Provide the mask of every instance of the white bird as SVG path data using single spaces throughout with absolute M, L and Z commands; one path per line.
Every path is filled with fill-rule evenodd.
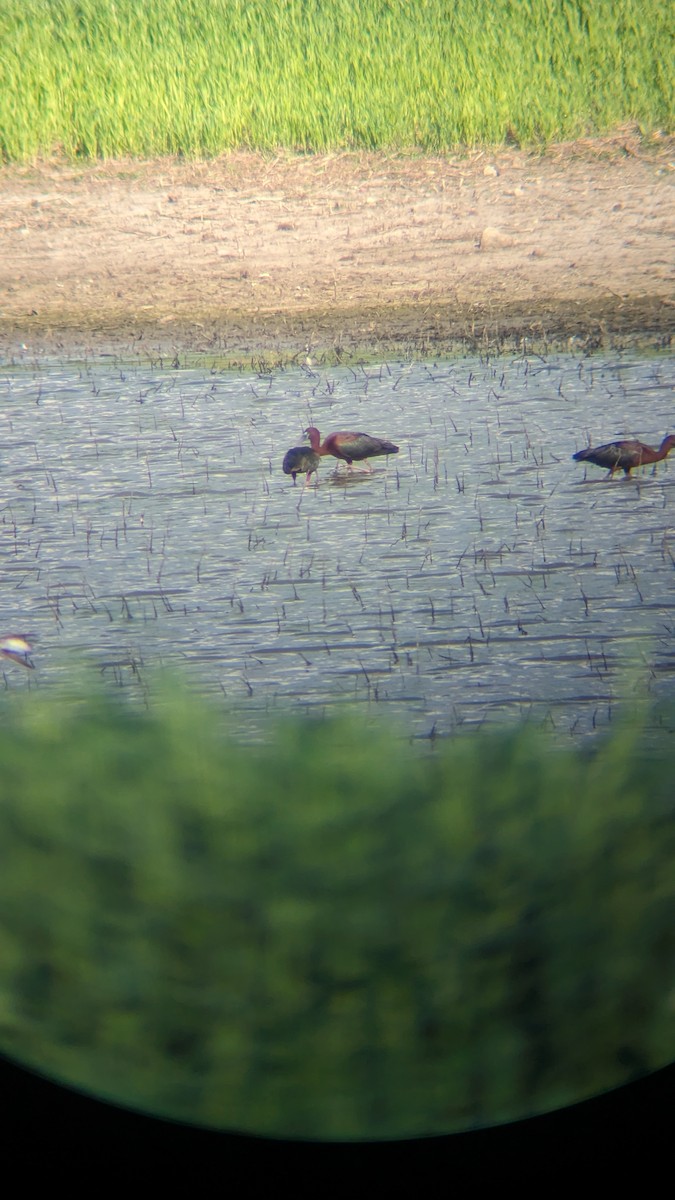
M 0 654 L 5 657 L 13 661 L 30 669 L 34 669 L 34 664 L 30 658 L 32 651 L 32 647 L 28 641 L 22 636 L 18 635 L 11 635 L 4 638 L 0 641 Z

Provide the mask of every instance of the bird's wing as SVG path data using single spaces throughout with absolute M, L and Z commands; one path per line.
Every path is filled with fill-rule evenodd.
M 631 456 L 639 447 L 639 443 L 628 441 L 620 441 L 590 448 L 584 452 L 584 457 L 601 460 L 603 463 L 620 465 L 624 459 Z

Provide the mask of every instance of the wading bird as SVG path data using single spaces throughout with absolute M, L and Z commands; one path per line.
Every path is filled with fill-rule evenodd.
M 311 426 L 305 432 L 309 438 L 312 451 L 320 456 L 331 455 L 347 464 L 350 470 L 354 461 L 360 462 L 372 457 L 399 453 L 399 447 L 388 441 L 359 432 L 338 432 L 328 435 L 322 443 L 319 430 Z M 366 464 L 371 471 L 370 464 Z
M 305 483 L 308 484 L 312 473 L 316 474 L 320 461 L 320 455 L 311 448 L 302 446 L 289 449 L 286 454 L 283 461 L 283 473 L 292 475 L 294 486 L 296 482 L 296 474 L 301 473 L 306 473 Z M 318 475 L 315 480 L 318 484 Z
M 32 647 L 22 636 L 15 635 L 11 635 L 4 638 L 0 641 L 0 655 L 30 669 L 34 669 L 34 665 L 30 658 Z
M 573 455 L 573 460 L 591 463 L 607 469 L 610 477 L 618 470 L 622 469 L 626 477 L 630 476 L 631 469 L 655 463 L 664 459 L 675 446 L 675 435 L 667 435 L 657 450 L 636 440 L 623 440 L 579 451 Z

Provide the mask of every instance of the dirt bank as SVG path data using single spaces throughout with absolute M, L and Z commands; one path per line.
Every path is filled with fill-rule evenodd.
M 233 362 L 260 363 L 310 355 L 317 362 L 371 355 L 401 355 L 519 347 L 523 338 L 535 349 L 573 344 L 582 347 L 669 343 L 675 318 L 673 283 L 674 142 L 663 139 L 646 144 L 629 133 L 613 139 L 554 147 L 544 157 L 509 148 L 462 158 L 398 158 L 352 154 L 312 157 L 233 155 L 207 164 L 163 161 L 74 167 L 62 164 L 0 169 L 0 353 L 9 359 L 36 354 L 154 356 L 208 352 Z

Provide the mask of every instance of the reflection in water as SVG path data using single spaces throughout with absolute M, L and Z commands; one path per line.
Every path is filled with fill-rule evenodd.
M 3 497 L 1 506 L 3 629 L 21 628 L 34 642 L 35 673 L 4 672 L 7 687 L 41 687 L 68 694 L 76 664 L 86 663 L 132 698 L 144 698 L 153 667 L 178 666 L 196 691 L 224 700 L 241 735 L 258 737 L 264 714 L 282 706 L 322 714 L 345 702 L 362 702 L 370 712 L 390 711 L 417 737 L 528 713 L 562 732 L 586 733 L 610 720 L 615 706 L 638 682 L 657 695 L 672 688 L 675 667 L 673 594 L 675 474 L 671 461 L 612 482 L 572 461 L 572 454 L 589 443 L 636 436 L 655 445 L 672 429 L 672 362 L 662 357 L 616 361 L 561 357 L 283 371 L 262 377 L 209 370 L 70 365 L 4 368 L 0 379 Z M 372 474 L 322 459 L 316 488 L 294 488 L 280 466 L 286 449 L 300 444 L 308 427 L 384 431 L 401 449 L 395 459 L 372 461 Z

